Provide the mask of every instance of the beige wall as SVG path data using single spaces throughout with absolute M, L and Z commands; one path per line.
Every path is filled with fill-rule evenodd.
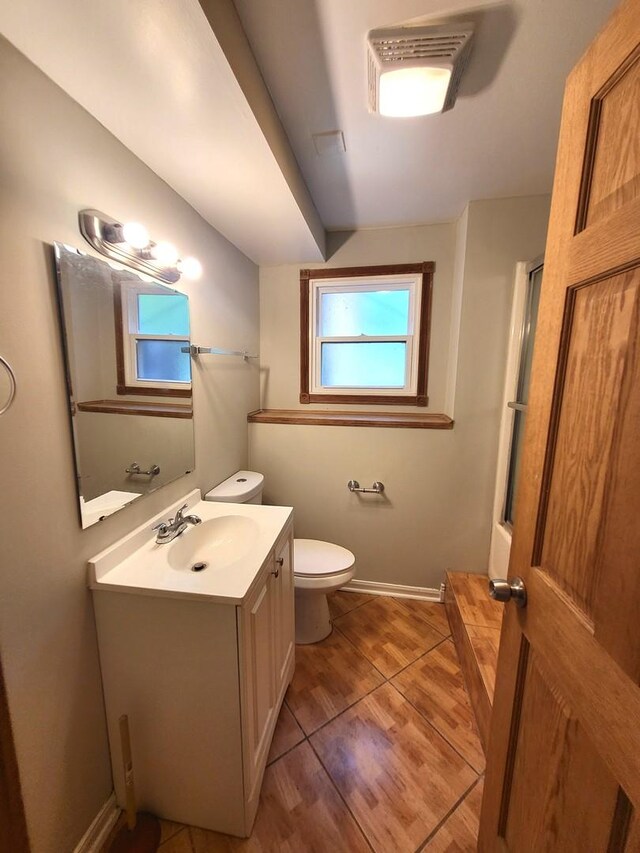
M 472 202 L 458 223 L 330 235 L 333 252 L 328 267 L 428 260 L 436 261 L 429 386 L 430 410 L 456 414 L 453 431 L 386 429 L 253 424 L 250 428 L 250 466 L 266 474 L 265 500 L 295 506 L 296 536 L 327 539 L 348 547 L 357 555 L 358 579 L 437 589 L 446 569 L 485 572 L 487 565 L 499 421 L 511 295 L 515 262 L 535 258 L 544 248 L 549 202 L 545 197 Z M 260 269 L 262 406 L 272 408 L 298 408 L 299 329 L 298 265 Z M 386 485 L 385 497 L 351 495 L 345 487 L 351 477 L 366 486 L 379 479 Z
M 255 350 L 258 345 L 257 267 L 210 227 L 183 200 L 6 42 L 0 39 L 0 111 L 4 118 L 0 146 L 0 240 L 2 247 L 0 298 L 0 353 L 13 364 L 19 383 L 14 407 L 0 419 L 1 487 L 0 492 L 0 643 L 33 853 L 65 853 L 72 850 L 112 790 L 93 613 L 85 576 L 85 560 L 194 487 L 208 488 L 247 463 L 246 412 L 258 405 L 258 369 L 239 360 L 207 358 L 193 371 L 197 471 L 85 531 L 79 528 L 66 394 L 56 307 L 51 244 L 55 239 L 90 251 L 78 233 L 77 214 L 82 207 L 96 207 L 116 217 L 142 220 L 156 238 L 170 238 L 186 253 L 201 258 L 205 272 L 201 281 L 188 285 L 194 342 L 205 345 Z

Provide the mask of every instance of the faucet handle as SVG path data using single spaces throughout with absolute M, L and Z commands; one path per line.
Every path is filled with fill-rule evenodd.
M 164 533 L 166 532 L 168 528 L 168 524 L 165 522 L 161 522 L 157 524 L 152 528 L 152 531 L 159 531 L 160 533 Z
M 178 524 L 183 521 L 183 511 L 187 508 L 188 504 L 185 503 L 181 508 L 177 510 L 174 518 L 171 523 Z

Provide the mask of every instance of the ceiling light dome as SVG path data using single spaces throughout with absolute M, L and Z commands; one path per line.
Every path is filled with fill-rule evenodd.
M 370 111 L 393 117 L 406 117 L 424 115 L 452 109 L 456 99 L 459 83 L 469 57 L 473 32 L 473 24 L 458 24 L 421 27 L 407 27 L 373 30 L 368 35 L 368 90 Z

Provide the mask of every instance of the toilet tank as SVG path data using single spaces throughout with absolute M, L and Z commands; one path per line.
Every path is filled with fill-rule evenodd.
M 204 499 L 210 501 L 261 504 L 264 478 L 260 473 L 248 471 L 238 471 L 205 494 Z

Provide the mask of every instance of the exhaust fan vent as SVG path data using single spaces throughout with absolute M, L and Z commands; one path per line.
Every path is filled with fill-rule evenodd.
M 419 115 L 451 109 L 455 102 L 461 77 L 469 58 L 473 33 L 473 23 L 464 24 L 380 29 L 371 31 L 368 36 L 368 91 L 370 111 L 390 115 Z M 414 93 L 422 85 L 431 87 L 429 94 L 424 89 L 422 107 L 417 106 L 418 112 L 402 112 L 385 110 L 385 87 L 397 93 L 399 89 L 396 83 L 404 87 L 412 88 Z

